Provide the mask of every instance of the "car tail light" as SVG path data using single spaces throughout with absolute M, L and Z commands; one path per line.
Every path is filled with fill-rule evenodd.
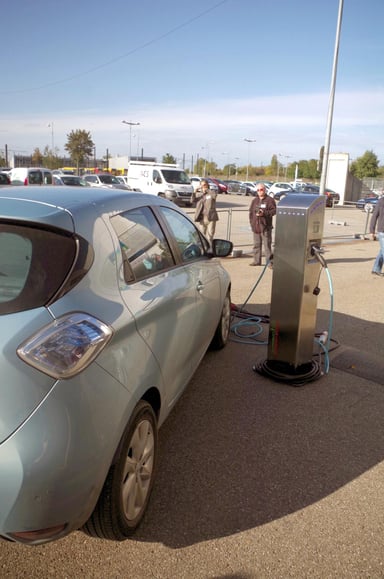
M 70 378 L 82 371 L 92 362 L 107 344 L 113 335 L 113 329 L 94 317 L 84 313 L 75 312 L 64 316 L 54 321 L 29 338 L 18 347 L 17 353 L 22 360 L 42 372 L 57 379 L 65 379 Z

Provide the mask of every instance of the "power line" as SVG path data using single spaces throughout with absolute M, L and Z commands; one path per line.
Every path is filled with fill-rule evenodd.
M 29 87 L 25 89 L 14 89 L 2 91 L 0 89 L 0 94 L 13 94 L 26 93 L 40 90 L 74 80 L 109 66 L 132 55 L 133 54 L 171 35 L 177 31 L 187 26 L 200 18 L 213 11 L 230 0 L 222 0 L 200 13 L 166 32 L 132 49 L 126 53 L 118 56 L 102 64 L 93 67 L 85 71 L 60 80 L 52 81 L 36 87 Z

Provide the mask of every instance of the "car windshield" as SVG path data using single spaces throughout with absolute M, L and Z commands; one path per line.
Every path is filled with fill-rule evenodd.
M 120 184 L 118 179 L 115 176 L 111 175 L 99 175 L 99 178 L 102 183 L 107 184 Z
M 191 182 L 188 176 L 184 171 L 172 170 L 163 169 L 162 172 L 164 178 L 166 182 L 170 183 L 179 184 L 191 184 Z
M 85 181 L 79 177 L 70 176 L 64 175 L 62 175 L 61 178 L 64 185 L 79 186 L 85 186 L 87 185 L 86 181 Z

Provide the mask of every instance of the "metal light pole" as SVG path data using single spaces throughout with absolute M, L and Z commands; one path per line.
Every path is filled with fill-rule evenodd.
M 280 164 L 284 169 L 284 177 L 286 180 L 287 176 L 287 160 L 285 165 L 284 166 L 281 162 Z M 278 157 L 286 159 L 288 159 L 292 157 L 289 155 L 278 154 Z M 278 176 L 279 174 L 279 163 L 278 165 Z
M 323 160 L 320 184 L 320 195 L 324 194 L 328 168 L 328 161 L 330 144 L 332 124 L 334 103 L 337 69 L 339 45 L 343 8 L 343 0 L 339 0 L 339 6 L 337 27 L 334 54 L 332 77 L 329 104 L 328 114 L 326 135 L 324 149 Z
M 256 142 L 256 139 L 244 138 L 244 141 L 248 143 L 248 154 L 247 165 L 246 176 L 246 180 L 247 182 L 249 178 L 249 174 L 250 156 L 250 144 Z
M 54 122 L 50 122 L 52 123 L 48 124 L 48 127 L 51 128 L 51 139 L 52 155 L 54 155 Z
M 130 121 L 122 120 L 122 123 L 128 125 L 129 125 L 130 130 L 129 145 L 129 161 L 131 158 L 131 153 L 132 135 L 132 126 L 136 126 L 140 125 L 140 122 L 134 122 Z

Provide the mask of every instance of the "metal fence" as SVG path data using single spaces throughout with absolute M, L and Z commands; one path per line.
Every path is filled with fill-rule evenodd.
M 355 241 L 359 239 L 364 239 L 369 233 L 369 223 L 372 214 L 358 209 L 354 205 L 329 207 L 325 209 L 323 236 L 324 243 Z M 253 236 L 249 223 L 248 212 L 248 208 L 227 207 L 229 208 L 218 208 L 219 220 L 216 226 L 215 237 L 232 240 L 235 248 L 239 248 L 245 250 L 251 250 L 253 243 Z M 194 209 L 187 209 L 186 212 L 190 215 L 194 215 Z

